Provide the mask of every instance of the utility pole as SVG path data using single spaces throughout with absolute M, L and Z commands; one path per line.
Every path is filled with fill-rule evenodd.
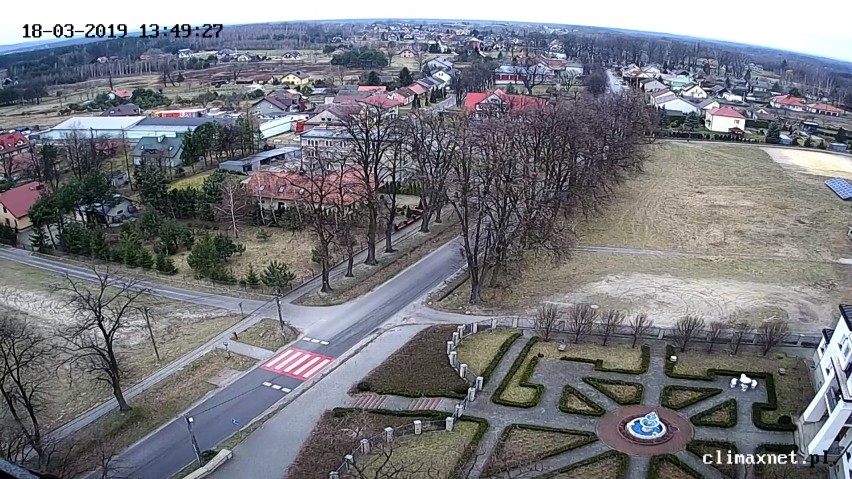
M 154 350 L 158 362 L 161 361 L 154 335 L 152 329 L 150 322 L 149 315 L 149 310 L 147 306 L 145 306 L 142 311 L 150 337 Z
M 277 310 L 278 314 L 279 321 L 282 334 L 284 334 L 284 322 L 281 309 L 281 305 L 280 298 L 276 297 Z
M 191 440 L 192 446 L 196 456 L 198 463 L 199 467 L 203 467 L 200 448 L 199 447 L 196 438 L 192 429 L 192 423 L 194 422 L 194 418 L 188 415 L 184 415 L 188 430 Z
M 240 302 L 237 304 L 239 305 L 240 313 L 241 316 L 244 316 L 243 309 L 243 304 L 244 303 Z

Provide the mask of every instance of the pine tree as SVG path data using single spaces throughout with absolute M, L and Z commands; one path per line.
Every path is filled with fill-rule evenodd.
M 89 250 L 92 257 L 99 259 L 106 260 L 110 260 L 110 252 L 102 229 L 98 228 L 90 231 L 90 243 Z
M 779 125 L 775 122 L 771 122 L 768 129 L 766 136 L 766 142 L 772 144 L 778 144 L 781 142 L 780 135 L 780 129 Z
M 158 272 L 170 275 L 175 274 L 177 270 L 172 259 L 170 257 L 166 256 L 164 251 L 161 249 L 157 251 L 155 263 L 155 267 Z
M 398 76 L 400 84 L 407 86 L 413 83 L 413 79 L 411 73 L 407 67 L 403 67 L 400 71 Z
M 142 248 L 137 254 L 137 262 L 139 266 L 146 270 L 150 270 L 154 265 L 155 261 L 148 249 Z
M 268 287 L 275 289 L 276 294 L 280 295 L 283 289 L 289 287 L 296 276 L 289 268 L 287 264 L 274 260 L 267 265 L 267 266 L 261 274 L 260 280 Z
M 42 252 L 48 248 L 48 238 L 46 233 L 43 227 L 36 227 L 34 232 L 31 236 L 30 241 L 31 246 L 34 250 L 38 252 Z
M 260 279 L 257 274 L 253 267 L 253 265 L 249 264 L 248 268 L 244 277 L 244 281 L 247 286 L 252 287 L 257 287 L 260 283 Z

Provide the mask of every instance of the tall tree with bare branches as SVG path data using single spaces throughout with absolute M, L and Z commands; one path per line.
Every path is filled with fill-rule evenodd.
M 723 321 L 714 321 L 709 324 L 709 329 L 707 335 L 707 339 L 709 344 L 707 352 L 712 352 L 714 345 L 718 343 L 725 333 L 729 328 L 727 323 Z
M 733 333 L 733 342 L 734 346 L 733 355 L 737 354 L 746 335 L 753 331 L 754 327 L 747 321 L 740 321 L 732 320 L 728 322 L 729 326 Z
M 654 324 L 653 320 L 649 319 L 646 314 L 636 314 L 630 320 L 628 324 L 631 332 L 632 339 L 631 348 L 634 348 L 639 338 L 643 336 Z
M 107 269 L 100 270 L 92 266 L 93 281 L 80 280 L 66 274 L 64 283 L 54 287 L 54 291 L 69 298 L 68 304 L 75 312 L 73 321 L 56 332 L 64 340 L 61 347 L 67 355 L 66 361 L 73 367 L 79 367 L 82 371 L 109 385 L 121 411 L 128 411 L 132 408 L 125 399 L 122 384 L 127 372 L 126 365 L 117 347 L 117 342 L 122 332 L 130 327 L 135 304 L 146 290 L 138 285 L 138 280 L 114 275 Z
M 681 352 L 685 351 L 687 347 L 696 336 L 699 333 L 703 330 L 705 323 L 704 319 L 696 315 L 687 315 L 678 320 L 675 325 L 674 332 L 675 341 L 679 347 Z
M 245 218 L 251 214 L 253 204 L 252 197 L 245 189 L 241 182 L 235 177 L 229 176 L 219 184 L 218 189 L 221 196 L 221 202 L 213 207 L 224 221 L 228 222 L 229 228 L 233 232 L 234 238 L 239 238 L 238 228 L 238 224 L 242 223 Z
M 551 303 L 544 303 L 538 307 L 534 319 L 534 324 L 536 332 L 544 341 L 549 341 L 551 335 L 558 325 L 559 313 L 557 306 Z
M 448 181 L 453 157 L 458 146 L 454 139 L 456 129 L 459 125 L 459 117 L 442 114 L 426 109 L 420 109 L 404 118 L 403 135 L 407 140 L 406 145 L 414 166 L 414 177 L 419 185 L 420 205 L 423 211 L 420 232 L 429 232 L 429 227 L 433 218 L 440 218 L 440 208 L 446 200 Z
M 602 316 L 601 322 L 598 327 L 603 339 L 602 345 L 605 347 L 611 335 L 618 331 L 618 330 L 624 323 L 626 315 L 623 312 L 614 310 L 607 310 Z
M 758 341 L 761 346 L 762 353 L 765 357 L 772 348 L 776 347 L 779 343 L 785 340 L 790 334 L 790 329 L 788 321 L 776 318 L 763 322 L 758 329 Z
M 567 328 L 569 335 L 573 336 L 575 345 L 583 337 L 591 332 L 595 323 L 599 316 L 598 310 L 591 305 L 586 303 L 580 303 L 572 306 L 567 315 Z

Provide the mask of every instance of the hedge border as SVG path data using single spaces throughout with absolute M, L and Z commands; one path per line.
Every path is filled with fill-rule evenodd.
M 681 469 L 687 474 L 696 479 L 703 479 L 703 475 L 681 460 L 673 454 L 666 454 L 662 455 L 653 456 L 650 461 L 650 464 L 646 479 L 669 479 L 661 476 L 660 469 L 664 462 L 668 462 L 676 466 Z
M 623 405 L 630 405 L 641 404 L 644 394 L 644 384 L 633 382 L 614 379 L 608 379 L 590 376 L 588 377 L 583 377 L 582 380 L 598 391 L 618 404 Z M 610 392 L 605 390 L 605 385 L 622 386 L 628 386 L 635 387 L 636 391 L 633 398 L 625 400 L 620 399 L 611 394 Z
M 722 393 L 722 389 L 718 388 L 707 388 L 676 385 L 667 385 L 662 389 L 660 397 L 660 405 L 675 410 L 679 410 L 687 407 Z M 677 405 L 674 405 L 670 400 L 670 395 L 675 389 L 701 393 L 701 395 Z
M 707 447 L 728 450 L 733 454 L 737 454 L 738 450 L 736 444 L 727 441 L 711 440 L 701 440 L 695 439 L 687 443 L 686 450 L 702 460 L 704 452 L 695 450 L 699 447 Z M 737 479 L 736 472 L 734 477 L 725 475 L 719 467 L 720 465 L 710 463 L 710 466 L 718 470 L 723 477 L 730 479 Z M 724 466 L 729 464 L 720 464 Z
M 752 422 L 759 429 L 772 431 L 795 432 L 797 428 L 794 424 L 771 423 L 763 420 L 763 412 L 778 410 L 776 391 L 774 381 L 774 374 L 756 371 L 748 372 L 717 369 L 708 368 L 705 375 L 697 375 L 683 374 L 674 372 L 675 363 L 669 360 L 672 355 L 676 355 L 675 348 L 670 345 L 666 345 L 665 372 L 668 377 L 691 380 L 712 381 L 716 375 L 738 377 L 745 372 L 750 377 L 763 379 L 767 393 L 767 403 L 756 402 L 752 404 Z
M 518 338 L 522 337 L 523 333 L 521 331 L 517 331 L 505 340 L 498 350 L 497 353 L 488 365 L 484 371 L 480 374 L 483 378 L 485 385 L 489 382 L 491 376 L 505 355 Z
M 483 474 L 486 474 L 490 467 L 492 459 L 504 451 L 501 449 L 513 431 L 520 429 L 524 429 L 536 431 L 561 433 L 579 435 L 585 437 L 585 442 L 581 442 L 577 444 L 566 446 L 549 451 L 547 454 L 536 458 L 532 461 L 538 461 L 588 445 L 598 441 L 598 437 L 594 432 L 571 429 L 566 429 L 517 423 L 513 423 L 503 429 L 494 450 L 483 468 Z M 523 467 L 523 464 L 517 467 Z
M 627 479 L 627 474 L 630 461 L 630 456 L 621 452 L 612 450 L 603 453 L 569 465 L 542 475 L 536 477 L 535 479 L 549 479 L 557 476 L 588 465 L 597 462 L 608 459 L 615 456 L 620 462 L 616 476 L 611 479 Z
M 570 385 L 565 385 L 561 394 L 558 407 L 561 412 L 565 413 L 599 417 L 605 414 L 606 410 L 583 393 Z M 565 399 L 568 394 L 570 394 L 578 398 L 592 409 L 592 411 L 582 410 L 577 410 L 572 408 L 568 408 L 565 404 Z
M 528 382 L 533 373 L 538 361 L 537 355 L 531 359 L 524 371 L 522 371 L 518 382 L 520 387 L 525 388 L 532 388 L 535 390 L 533 399 L 529 401 L 521 402 L 504 399 L 501 396 L 510 385 L 513 377 L 521 367 L 529 354 L 532 348 L 539 340 L 537 336 L 530 339 L 519 354 L 491 398 L 492 402 L 496 404 L 510 407 L 529 408 L 535 407 L 539 402 L 544 390 L 544 386 L 540 384 L 533 384 Z
M 731 398 L 708 409 L 697 413 L 690 418 L 691 423 L 696 426 L 701 426 L 727 428 L 735 427 L 737 423 L 738 408 L 736 399 Z M 731 419 L 727 421 L 715 421 L 704 418 L 716 412 L 733 406 L 734 412 Z
M 651 349 L 649 345 L 642 345 L 640 349 L 641 351 L 640 369 L 609 368 L 604 366 L 602 359 L 592 359 L 572 357 L 567 355 L 561 357 L 559 360 L 585 363 L 594 365 L 594 371 L 602 372 L 628 374 L 633 375 L 639 375 L 647 373 L 650 365 Z

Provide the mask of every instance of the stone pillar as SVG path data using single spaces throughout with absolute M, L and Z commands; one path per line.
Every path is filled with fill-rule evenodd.
M 476 384 L 476 389 L 481 391 L 484 387 L 484 377 L 480 376 L 479 375 L 476 379 L 476 381 L 475 386 Z
M 456 417 L 462 417 L 464 408 L 462 404 L 460 403 L 455 406 L 455 413 Z
M 459 368 L 459 373 L 460 377 L 464 379 L 466 377 L 467 369 L 468 371 L 468 366 L 466 363 L 462 363 Z
M 445 427 L 446 431 L 451 432 L 453 431 L 454 425 L 454 418 L 451 416 L 446 418 L 445 423 Z
M 454 346 L 457 346 L 459 341 L 460 337 L 458 332 L 453 332 L 452 337 L 452 341 Z
M 385 438 L 386 442 L 390 443 L 393 442 L 393 437 L 394 429 L 391 427 L 386 427 L 384 430 L 385 434 Z
M 350 454 L 345 456 L 344 457 L 344 462 L 348 465 L 350 465 L 354 464 L 354 457 Z
M 479 323 L 475 322 L 473 323 L 472 324 L 472 333 L 474 334 L 478 332 L 478 324 Z
M 453 351 L 449 353 L 449 361 L 451 366 L 455 367 L 457 363 L 457 351 Z
M 498 321 L 497 318 L 492 318 L 491 323 L 491 329 L 493 330 L 497 328 Z
M 519 318 L 517 317 L 513 317 L 512 320 L 512 328 L 518 328 L 519 320 Z
M 368 438 L 362 438 L 360 441 L 360 452 L 365 455 L 370 453 L 371 449 L 371 445 Z
M 446 354 L 448 354 L 449 355 L 452 350 L 453 352 L 454 346 L 455 346 L 453 341 L 451 340 L 449 341 L 447 341 L 447 347 Z
M 413 422 L 414 426 L 414 434 L 419 436 L 422 432 L 422 421 L 420 420 L 416 420 Z
M 463 325 L 459 325 L 457 328 L 458 335 L 459 339 L 462 339 L 464 336 L 464 332 L 465 326 Z
M 339 479 L 339 475 L 337 471 L 333 471 L 329 473 L 329 479 Z
M 474 401 L 476 396 L 476 391 L 477 391 L 476 387 L 469 387 L 467 397 L 468 401 Z

